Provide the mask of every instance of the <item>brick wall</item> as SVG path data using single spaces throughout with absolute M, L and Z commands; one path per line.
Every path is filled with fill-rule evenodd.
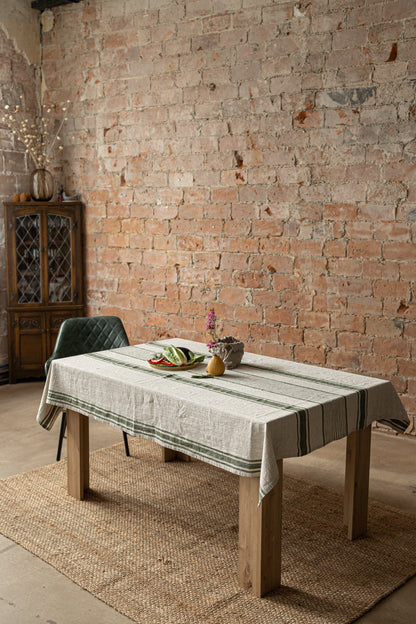
M 3 201 L 10 201 L 15 192 L 29 192 L 29 175 L 30 165 L 27 161 L 27 157 L 21 146 L 16 143 L 13 136 L 8 127 L 0 122 L 0 370 L 7 365 L 8 357 L 8 351 L 6 303 L 5 235 L 4 230 L 4 212 Z M 35 111 L 35 70 L 22 53 L 17 50 L 14 43 L 0 25 L 0 111 L 3 111 L 6 104 L 13 106 L 22 102 L 27 111 Z
M 55 9 L 55 30 L 44 35 L 44 70 L 51 99 L 73 99 L 72 120 L 66 139 L 65 183 L 67 192 L 81 191 L 85 206 L 88 305 L 90 314 L 113 313 L 122 316 L 132 341 L 179 335 L 205 341 L 205 314 L 212 305 L 225 323 L 225 331 L 243 339 L 248 350 L 392 379 L 410 415 L 416 413 L 415 315 L 416 123 L 416 8 L 414 0 L 319 0 L 307 1 L 217 0 L 94 0 Z

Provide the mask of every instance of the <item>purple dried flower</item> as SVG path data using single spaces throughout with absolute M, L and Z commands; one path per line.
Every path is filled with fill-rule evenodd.
M 219 339 L 219 335 L 222 331 L 222 327 L 219 329 L 217 326 L 217 317 L 213 308 L 207 314 L 207 318 L 206 329 L 211 336 L 211 340 L 207 344 L 210 352 L 214 350 L 216 346 Z

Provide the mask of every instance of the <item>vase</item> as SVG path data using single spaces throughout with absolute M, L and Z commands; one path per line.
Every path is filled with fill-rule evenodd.
M 31 175 L 30 182 L 30 193 L 33 200 L 38 201 L 48 201 L 52 198 L 54 190 L 54 183 L 52 174 L 47 170 L 43 168 L 40 168 L 33 171 Z
M 223 374 L 225 370 L 225 365 L 221 358 L 217 355 L 213 355 L 208 364 L 206 370 L 208 374 L 215 376 L 219 376 Z
M 244 343 L 238 340 L 231 336 L 227 336 L 218 340 L 216 345 L 218 350 L 218 353 L 224 363 L 226 368 L 229 369 L 236 368 L 240 363 L 242 359 L 244 352 Z

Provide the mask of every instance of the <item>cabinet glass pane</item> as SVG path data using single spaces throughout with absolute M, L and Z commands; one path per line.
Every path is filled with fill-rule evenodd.
M 40 243 L 40 214 L 20 216 L 16 217 L 16 261 L 17 283 L 17 295 L 18 303 L 39 303 L 41 299 Z
M 71 302 L 73 297 L 72 288 L 71 238 L 71 217 L 54 214 L 50 214 L 47 218 L 48 256 L 48 289 L 50 302 Z

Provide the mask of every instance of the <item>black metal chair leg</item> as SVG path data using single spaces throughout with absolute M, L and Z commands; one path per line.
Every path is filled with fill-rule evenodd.
M 66 430 L 66 412 L 63 410 L 62 415 L 59 437 L 57 454 L 56 461 L 60 461 L 62 448 L 62 445 Z M 122 431 L 126 456 L 130 458 L 130 454 L 128 440 L 126 432 Z
M 123 431 L 123 439 L 125 448 L 126 456 L 129 457 L 130 457 L 130 453 L 129 449 L 128 440 L 126 432 Z
M 62 415 L 60 429 L 58 447 L 56 461 L 60 461 L 61 456 L 62 444 L 66 429 L 66 412 L 64 411 L 63 410 Z

